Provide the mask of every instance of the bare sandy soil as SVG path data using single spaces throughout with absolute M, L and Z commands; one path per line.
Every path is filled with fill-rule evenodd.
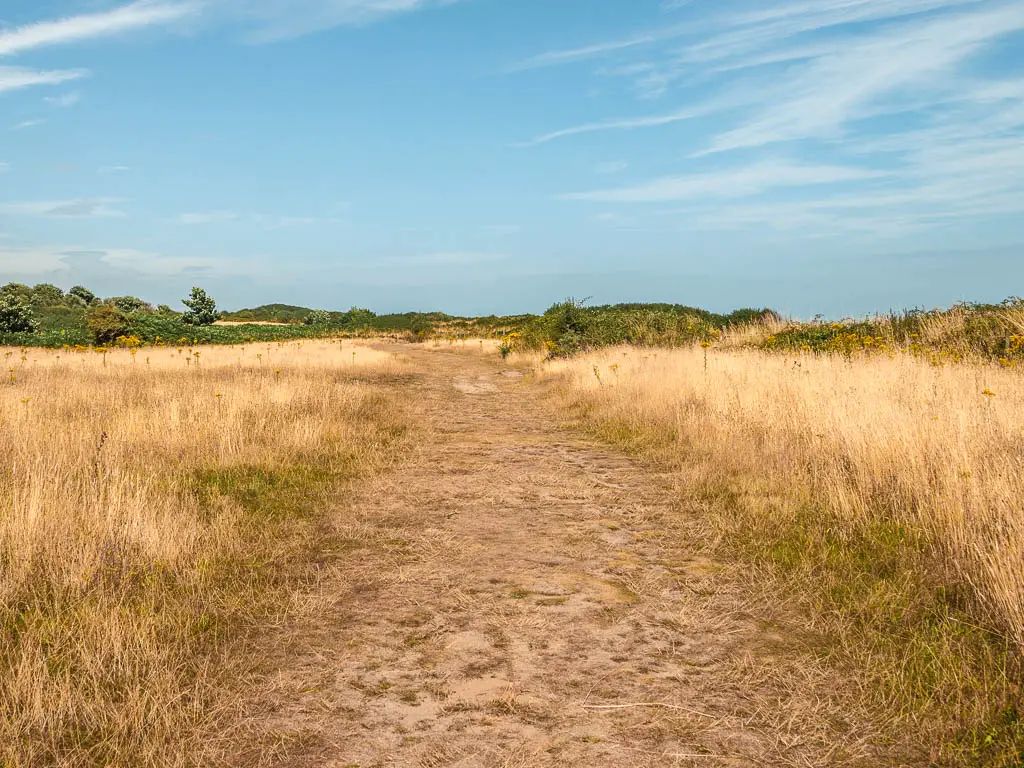
M 239 761 L 284 766 L 461 766 L 837 766 L 901 764 L 878 746 L 871 726 L 847 704 L 851 683 L 816 662 L 804 639 L 792 634 L 777 602 L 763 599 L 739 573 L 701 555 L 706 535 L 700 523 L 699 504 L 665 477 L 564 428 L 541 387 L 513 367 L 470 353 L 405 347 L 414 373 L 397 382 L 426 421 L 429 438 L 410 462 L 337 501 L 331 550 L 326 552 L 318 588 L 304 598 L 303 619 L 282 629 L 267 655 L 275 669 L 270 687 L 259 692 L 262 709 L 252 725 L 269 737 Z

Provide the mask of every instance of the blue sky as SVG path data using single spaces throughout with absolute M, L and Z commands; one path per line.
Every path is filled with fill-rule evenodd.
M 854 313 L 1024 295 L 1024 2 L 1017 0 L 82 0 L 1 0 L 0 5 L 0 281 L 85 283 L 105 294 L 132 293 L 174 304 L 192 284 L 204 285 L 228 308 L 278 301 L 333 308 L 438 309 L 461 313 L 536 311 L 569 294 L 613 301 L 675 301 L 720 309 L 765 304 L 796 315 Z

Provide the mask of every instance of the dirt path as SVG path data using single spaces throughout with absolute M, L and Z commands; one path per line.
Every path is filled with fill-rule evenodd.
M 866 725 L 851 721 L 830 694 L 837 683 L 826 678 L 725 567 L 696 555 L 691 517 L 674 507 L 673 481 L 560 427 L 538 387 L 500 364 L 465 353 L 411 349 L 416 376 L 403 387 L 428 419 L 433 436 L 412 463 L 363 487 L 336 513 L 342 548 L 314 596 L 316 621 L 285 633 L 268 726 L 283 739 L 276 766 L 678 766 L 893 765 L 868 746 Z

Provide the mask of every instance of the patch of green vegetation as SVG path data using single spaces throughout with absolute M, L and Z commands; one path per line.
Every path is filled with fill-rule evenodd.
M 217 312 L 214 300 L 197 287 L 183 301 L 188 311 L 178 312 L 163 304 L 157 307 L 131 295 L 102 299 L 79 285 L 65 293 L 55 285 L 43 284 L 33 287 L 13 282 L 0 287 L 0 300 L 10 305 L 9 321 L 0 310 L 0 345 L 59 348 L 64 346 L 111 345 L 127 340 L 135 344 L 240 344 L 328 337 L 391 334 L 418 341 L 434 338 L 462 339 L 476 337 L 500 337 L 516 330 L 533 316 L 462 318 L 439 312 L 415 312 L 381 315 L 359 307 L 340 312 L 275 303 L 233 312 Z M 217 319 L 241 325 L 214 325 Z
M 945 765 L 1018 768 L 1024 755 L 1024 722 L 1019 715 L 1020 682 L 1024 677 L 1021 659 L 1009 641 L 975 623 L 981 607 L 975 604 L 969 585 L 951 581 L 949 573 L 935 571 L 942 558 L 921 534 L 895 522 L 874 522 L 851 531 L 848 521 L 832 520 L 826 510 L 805 508 L 788 521 L 775 518 L 769 523 L 750 519 L 736 506 L 726 546 L 744 559 L 757 563 L 776 575 L 793 598 L 803 602 L 825 630 L 825 652 L 849 659 L 872 677 L 874 699 L 887 711 L 901 713 L 900 722 L 949 729 L 934 741 Z M 741 498 L 727 494 L 720 498 L 735 500 Z
M 605 346 L 624 344 L 643 346 L 681 346 L 714 339 L 728 326 L 776 316 L 771 310 L 740 309 L 727 316 L 688 306 L 671 304 L 627 304 L 588 306 L 582 301 L 568 299 L 549 308 L 542 316 L 526 322 L 513 338 L 506 340 L 510 349 L 546 350 L 553 357 L 567 357 Z
M 1012 296 L 999 304 L 962 303 L 945 310 L 915 310 L 876 316 L 872 318 L 834 322 L 817 321 L 793 324 L 768 336 L 759 344 L 768 350 L 850 354 L 865 352 L 890 352 L 896 349 L 905 349 L 934 363 L 955 362 L 971 357 L 988 358 L 1010 368 L 1024 361 L 1024 299 Z
M 256 466 L 243 466 L 223 468 L 213 468 L 196 473 L 193 478 L 194 490 L 208 508 L 217 495 L 232 499 L 252 518 L 269 521 L 281 521 L 291 519 L 308 519 L 316 510 L 316 490 L 324 487 L 334 478 L 334 474 L 309 465 L 298 464 L 293 466 L 271 468 Z

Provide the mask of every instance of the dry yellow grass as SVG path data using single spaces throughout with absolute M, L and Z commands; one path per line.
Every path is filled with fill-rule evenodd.
M 446 338 L 434 338 L 427 343 L 431 349 L 447 349 L 489 355 L 496 353 L 501 343 L 500 339 L 486 338 L 461 338 L 450 337 Z
M 403 365 L 392 354 L 349 343 L 307 342 L 227 348 L 152 348 L 95 352 L 0 349 L 5 369 L 0 384 L 0 630 L 0 765 L 186 766 L 214 760 L 227 735 L 223 717 L 233 675 L 247 673 L 247 662 L 231 657 L 230 645 L 274 611 L 301 560 L 314 505 L 327 484 L 382 466 L 403 436 L 402 411 L 380 389 L 358 384 L 352 378 L 400 371 Z
M 907 629 L 907 617 L 916 610 L 911 581 L 934 589 L 961 620 L 975 622 L 1009 638 L 1008 648 L 1024 648 L 1024 435 L 1024 381 L 1018 372 L 984 364 L 933 367 L 908 355 L 860 357 L 767 354 L 758 352 L 691 349 L 669 351 L 619 348 L 542 366 L 546 377 L 566 377 L 565 395 L 587 425 L 610 438 L 644 447 L 689 475 L 683 486 L 692 495 L 716 488 L 719 498 L 706 506 L 729 546 L 743 549 L 745 536 L 762 542 L 748 547 L 757 559 L 802 572 L 801 590 L 821 592 L 835 614 L 885 616 L 882 632 L 909 644 L 965 644 L 961 631 L 926 640 Z M 939 670 L 945 660 L 906 661 L 904 670 L 878 669 L 880 677 L 891 673 L 892 703 L 912 709 L 908 691 L 927 676 L 932 706 L 949 693 L 942 685 L 962 686 L 961 708 L 977 710 L 959 717 L 983 721 L 995 701 L 970 701 L 971 695 L 1013 692 L 1005 669 L 974 670 L 988 681 L 963 681 L 963 670 Z M 931 632 L 944 618 L 935 614 L 920 623 Z M 847 635 L 858 634 L 845 617 Z

